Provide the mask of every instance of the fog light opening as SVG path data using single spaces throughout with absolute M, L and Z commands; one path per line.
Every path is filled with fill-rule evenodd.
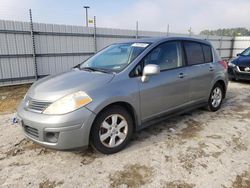
M 46 137 L 46 141 L 48 142 L 55 143 L 58 141 L 59 133 L 57 132 L 46 132 L 45 137 Z

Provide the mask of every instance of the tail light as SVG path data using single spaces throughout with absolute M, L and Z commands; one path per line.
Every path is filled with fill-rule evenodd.
M 218 64 L 220 64 L 226 69 L 228 69 L 228 63 L 227 65 L 226 61 L 222 60 L 218 62 L 220 63 Z

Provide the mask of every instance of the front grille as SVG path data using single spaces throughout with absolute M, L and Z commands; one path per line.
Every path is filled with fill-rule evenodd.
M 239 66 L 239 70 L 241 71 L 245 71 L 245 67 Z
M 248 67 L 238 66 L 239 70 L 242 72 L 246 72 L 250 73 L 250 67 Z
M 25 103 L 26 109 L 32 111 L 39 112 L 37 113 L 41 113 L 52 103 L 48 102 L 39 101 L 29 98 L 28 97 Z
M 35 128 L 25 125 L 23 125 L 24 131 L 29 135 L 33 137 L 38 138 L 39 136 L 38 130 Z

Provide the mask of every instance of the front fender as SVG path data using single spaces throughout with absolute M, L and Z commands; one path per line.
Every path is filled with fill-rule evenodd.
M 140 124 L 141 119 L 140 116 L 140 100 L 139 93 L 138 80 L 131 78 L 128 79 L 119 81 L 111 83 L 110 83 L 104 87 L 98 89 L 93 91 L 91 91 L 88 93 L 91 97 L 93 100 L 91 103 L 86 106 L 87 108 L 96 114 L 97 114 L 106 107 L 114 103 L 121 102 L 129 104 L 132 107 L 137 118 L 137 124 Z

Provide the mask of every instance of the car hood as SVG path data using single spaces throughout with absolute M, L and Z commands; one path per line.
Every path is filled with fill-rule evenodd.
M 68 94 L 78 91 L 83 91 L 87 92 L 97 87 L 102 86 L 110 81 L 111 81 L 114 76 L 114 74 L 110 74 L 98 72 L 90 72 L 77 70 L 73 70 L 71 71 L 52 76 L 48 76 L 44 78 L 39 80 L 32 85 L 27 94 L 27 96 L 31 97 L 33 99 L 44 101 L 54 101 Z
M 240 56 L 234 60 L 234 63 L 238 66 L 244 66 L 245 67 L 246 66 L 250 66 L 250 57 L 248 56 Z

